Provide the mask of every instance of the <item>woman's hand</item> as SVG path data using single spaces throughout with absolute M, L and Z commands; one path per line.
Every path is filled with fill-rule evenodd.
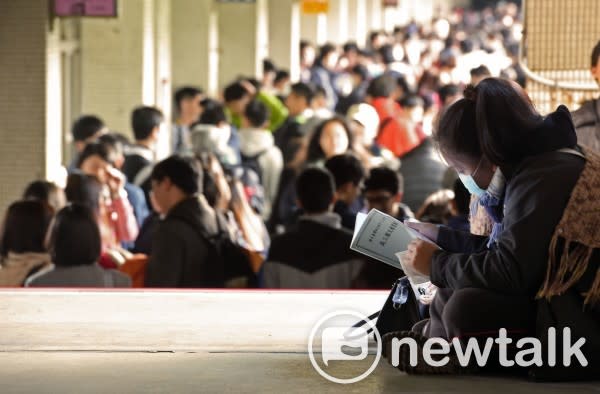
M 122 189 L 124 189 L 125 181 L 125 176 L 118 170 L 111 166 L 106 169 L 107 179 L 107 183 L 109 188 L 111 192 L 111 197 L 116 198 Z
M 439 250 L 437 246 L 429 242 L 422 240 L 413 240 L 409 245 L 404 261 L 410 268 L 419 273 L 426 276 L 430 276 L 432 259 L 435 251 Z
M 426 237 L 433 242 L 437 242 L 437 238 L 439 233 L 439 226 L 434 224 L 429 223 L 417 222 L 407 221 L 403 223 L 409 227 L 415 230 Z

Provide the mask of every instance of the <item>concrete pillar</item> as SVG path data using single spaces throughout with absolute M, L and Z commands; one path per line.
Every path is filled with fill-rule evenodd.
M 218 41 L 217 16 L 216 9 L 214 9 L 212 0 L 172 0 L 171 21 L 172 69 L 173 89 L 186 85 L 200 86 L 212 95 L 217 93 L 218 68 L 211 65 L 211 57 L 217 49 L 211 46 L 212 41 Z
M 348 5 L 348 40 L 356 41 L 360 48 L 365 45 L 367 36 L 367 0 L 349 0 Z
M 379 30 L 383 29 L 383 9 L 381 0 L 369 0 L 367 6 L 367 23 L 368 31 Z
M 348 22 L 349 18 L 348 5 L 348 0 L 329 0 L 329 9 L 327 15 L 327 21 L 328 41 L 335 44 L 342 44 L 346 42 L 348 38 Z
M 0 99 L 0 137 L 2 141 L 0 148 L 0 166 L 2 173 L 2 182 L 0 182 L 0 208 L 3 213 L 9 204 L 20 197 L 26 185 L 31 181 L 50 177 L 57 160 L 60 164 L 61 151 L 60 109 L 54 101 L 60 94 L 60 88 L 55 81 L 59 58 L 56 54 L 56 50 L 48 35 L 49 18 L 47 0 L 33 0 L 25 2 L 0 1 L 0 37 L 4 37 L 0 50 L 0 84 L 4 93 Z M 58 93 L 52 90 L 58 88 Z
M 143 103 L 152 104 L 154 95 L 154 48 L 152 27 L 153 15 L 151 0 L 129 0 L 119 2 L 118 18 L 82 18 L 81 23 L 81 114 L 98 114 L 110 128 L 131 136 L 130 115 L 133 108 Z
M 328 23 L 327 18 L 327 14 L 323 13 L 319 14 L 307 14 L 301 13 L 301 39 L 307 40 L 318 46 L 325 44 L 328 40 L 328 34 L 327 27 Z
M 269 2 L 269 55 L 278 67 L 289 69 L 291 80 L 295 81 L 300 78 L 299 54 L 300 32 L 300 4 L 294 0 L 278 0 Z
M 262 60 L 268 56 L 268 9 L 266 0 L 256 0 L 256 3 L 217 3 L 218 12 L 219 52 L 219 84 L 221 88 L 240 75 L 256 77 L 260 77 L 262 73 Z
M 171 48 L 171 0 L 155 0 L 154 26 L 155 64 L 155 73 L 153 77 L 155 86 L 155 95 L 153 104 L 162 110 L 165 116 L 165 120 L 159 138 L 156 155 L 158 159 L 166 158 L 171 152 L 171 139 L 170 126 L 172 122 L 172 89 Z

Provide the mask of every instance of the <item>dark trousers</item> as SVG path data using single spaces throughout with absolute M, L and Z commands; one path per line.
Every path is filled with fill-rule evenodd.
M 451 340 L 456 337 L 466 343 L 470 337 L 483 338 L 498 337 L 499 328 L 506 328 L 508 338 L 530 336 L 535 333 L 536 310 L 535 302 L 532 298 L 524 296 L 512 296 L 474 288 L 466 288 L 454 291 L 450 289 L 439 289 L 430 307 L 430 319 L 423 329 L 423 334 L 429 337 L 439 337 Z

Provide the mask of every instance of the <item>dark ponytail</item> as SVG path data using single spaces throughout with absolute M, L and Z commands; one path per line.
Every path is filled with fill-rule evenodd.
M 527 94 L 517 85 L 510 81 L 498 78 L 486 78 L 475 87 L 469 85 L 464 92 L 464 97 L 453 104 L 441 115 L 434 137 L 442 153 L 450 153 L 467 157 L 472 160 L 477 160 L 484 156 L 493 164 L 501 166 L 510 166 L 529 154 L 527 150 L 530 145 L 523 142 L 532 137 L 530 132 L 542 124 L 543 118 L 535 109 Z
M 501 166 L 509 166 L 513 165 L 529 154 L 528 149 L 530 145 L 528 140 L 532 138 L 531 132 L 542 124 L 543 118 L 537 111 L 530 99 L 522 88 L 511 81 L 498 78 L 488 78 L 481 81 L 475 89 L 476 126 L 478 131 L 480 145 L 483 155 L 494 164 Z

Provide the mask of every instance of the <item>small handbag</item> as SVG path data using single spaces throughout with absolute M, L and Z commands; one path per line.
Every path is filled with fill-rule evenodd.
M 377 322 L 374 325 L 382 338 L 388 332 L 411 330 L 412 326 L 423 318 L 420 311 L 419 304 L 408 278 L 405 276 L 396 280 L 381 310 L 374 313 L 353 325 L 351 328 L 358 328 L 368 324 L 372 326 L 366 330 L 366 334 L 370 334 L 373 330 L 372 321 L 377 318 Z

